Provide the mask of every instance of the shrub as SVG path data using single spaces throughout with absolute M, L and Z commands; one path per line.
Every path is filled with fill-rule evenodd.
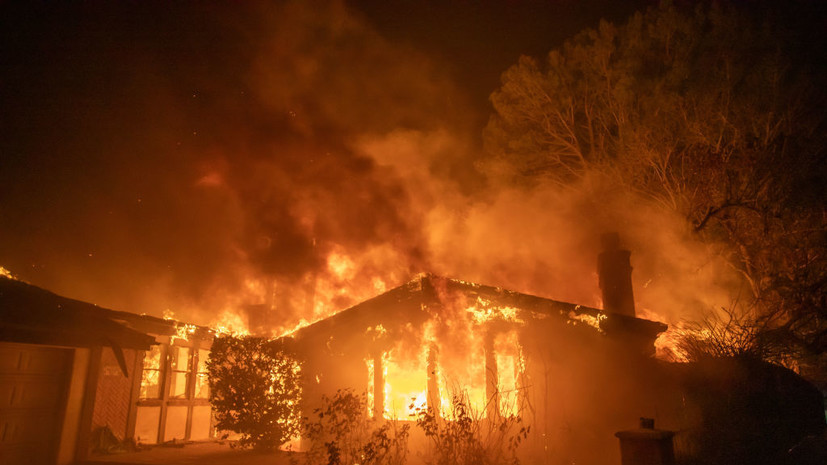
M 217 429 L 240 433 L 239 446 L 260 449 L 275 449 L 299 433 L 300 366 L 279 341 L 247 336 L 243 337 L 221 336 L 214 340 L 207 365 L 210 389 L 210 402 L 214 409 Z
M 293 458 L 293 463 L 340 465 L 400 465 L 405 463 L 407 458 L 407 442 L 409 434 L 409 425 L 400 425 L 396 420 L 372 419 L 367 416 L 367 404 L 365 394 L 358 395 L 349 390 L 340 390 L 331 398 L 323 395 L 321 405 L 313 411 L 312 417 L 302 419 L 302 438 L 310 441 L 310 449 L 304 454 Z
M 452 396 L 451 410 L 442 417 L 432 409 L 424 408 L 418 409 L 416 423 L 425 433 L 433 446 L 432 461 L 438 465 L 478 464 L 485 465 L 518 464 L 517 451 L 521 442 L 529 435 L 530 427 L 522 426 L 522 417 L 515 415 L 493 415 L 489 418 L 485 418 L 471 407 L 466 396 L 460 394 Z

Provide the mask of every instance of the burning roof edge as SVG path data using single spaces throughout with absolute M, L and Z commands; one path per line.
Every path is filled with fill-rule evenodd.
M 365 327 L 376 325 L 372 312 L 388 305 L 395 305 L 396 312 L 420 309 L 424 305 L 439 301 L 439 290 L 457 291 L 471 296 L 476 295 L 495 300 L 499 305 L 515 307 L 524 312 L 531 312 L 533 317 L 540 315 L 547 317 L 555 316 L 571 320 L 581 316 L 593 317 L 600 323 L 600 329 L 608 332 L 623 329 L 656 335 L 666 330 L 668 326 L 663 323 L 624 315 L 607 313 L 600 309 L 546 298 L 494 286 L 479 284 L 429 273 L 422 273 L 405 283 L 381 294 L 352 306 L 294 332 L 288 337 L 306 338 L 318 333 L 324 333 L 333 328 L 341 325 L 359 323 Z

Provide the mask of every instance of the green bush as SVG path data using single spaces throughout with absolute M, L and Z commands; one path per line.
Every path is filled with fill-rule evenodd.
M 260 449 L 275 449 L 299 433 L 300 366 L 279 341 L 247 336 L 243 337 L 221 336 L 214 340 L 207 365 L 209 374 L 210 399 L 215 415 L 217 430 L 240 433 L 239 446 Z

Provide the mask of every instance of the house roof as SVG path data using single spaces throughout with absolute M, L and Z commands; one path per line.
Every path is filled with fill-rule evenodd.
M 125 313 L 116 311 L 85 302 L 61 296 L 25 282 L 4 276 L 0 276 L 0 341 L 79 347 L 110 346 L 114 348 L 148 349 L 156 342 L 154 337 L 116 320 L 124 318 Z
M 667 329 L 667 324 L 616 314 L 608 314 L 600 309 L 531 295 L 496 287 L 428 274 L 423 274 L 404 284 L 294 332 L 293 337 L 300 339 L 311 339 L 328 334 L 338 333 L 340 329 L 367 328 L 391 320 L 417 323 L 429 318 L 428 313 L 420 310 L 432 305 L 445 305 L 446 301 L 460 297 L 465 299 L 465 303 L 489 302 L 498 307 L 513 307 L 522 320 L 541 318 L 559 318 L 564 321 L 588 321 L 606 332 L 633 332 L 653 337 Z

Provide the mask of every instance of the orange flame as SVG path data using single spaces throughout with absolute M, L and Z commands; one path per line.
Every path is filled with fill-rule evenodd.
M 478 417 L 485 417 L 491 401 L 496 402 L 495 410 L 504 415 L 518 414 L 521 379 L 525 370 L 525 362 L 519 342 L 517 328 L 525 322 L 518 317 L 518 308 L 499 305 L 479 296 L 470 305 L 454 299 L 443 301 L 447 310 L 424 324 L 415 340 L 420 344 L 412 356 L 410 351 L 405 351 L 401 341 L 381 355 L 384 385 L 382 395 L 384 402 L 382 410 L 387 419 L 410 420 L 419 411 L 435 407 L 443 417 L 450 417 L 453 397 L 462 397 Z M 484 335 L 489 331 L 487 324 L 500 321 L 513 324 L 513 330 L 492 333 L 493 343 L 486 348 Z M 369 410 L 374 411 L 375 400 L 374 389 L 375 359 L 366 360 L 368 370 Z M 440 332 L 447 327 L 455 331 L 449 336 Z M 452 305 L 459 305 L 459 312 L 452 312 Z

